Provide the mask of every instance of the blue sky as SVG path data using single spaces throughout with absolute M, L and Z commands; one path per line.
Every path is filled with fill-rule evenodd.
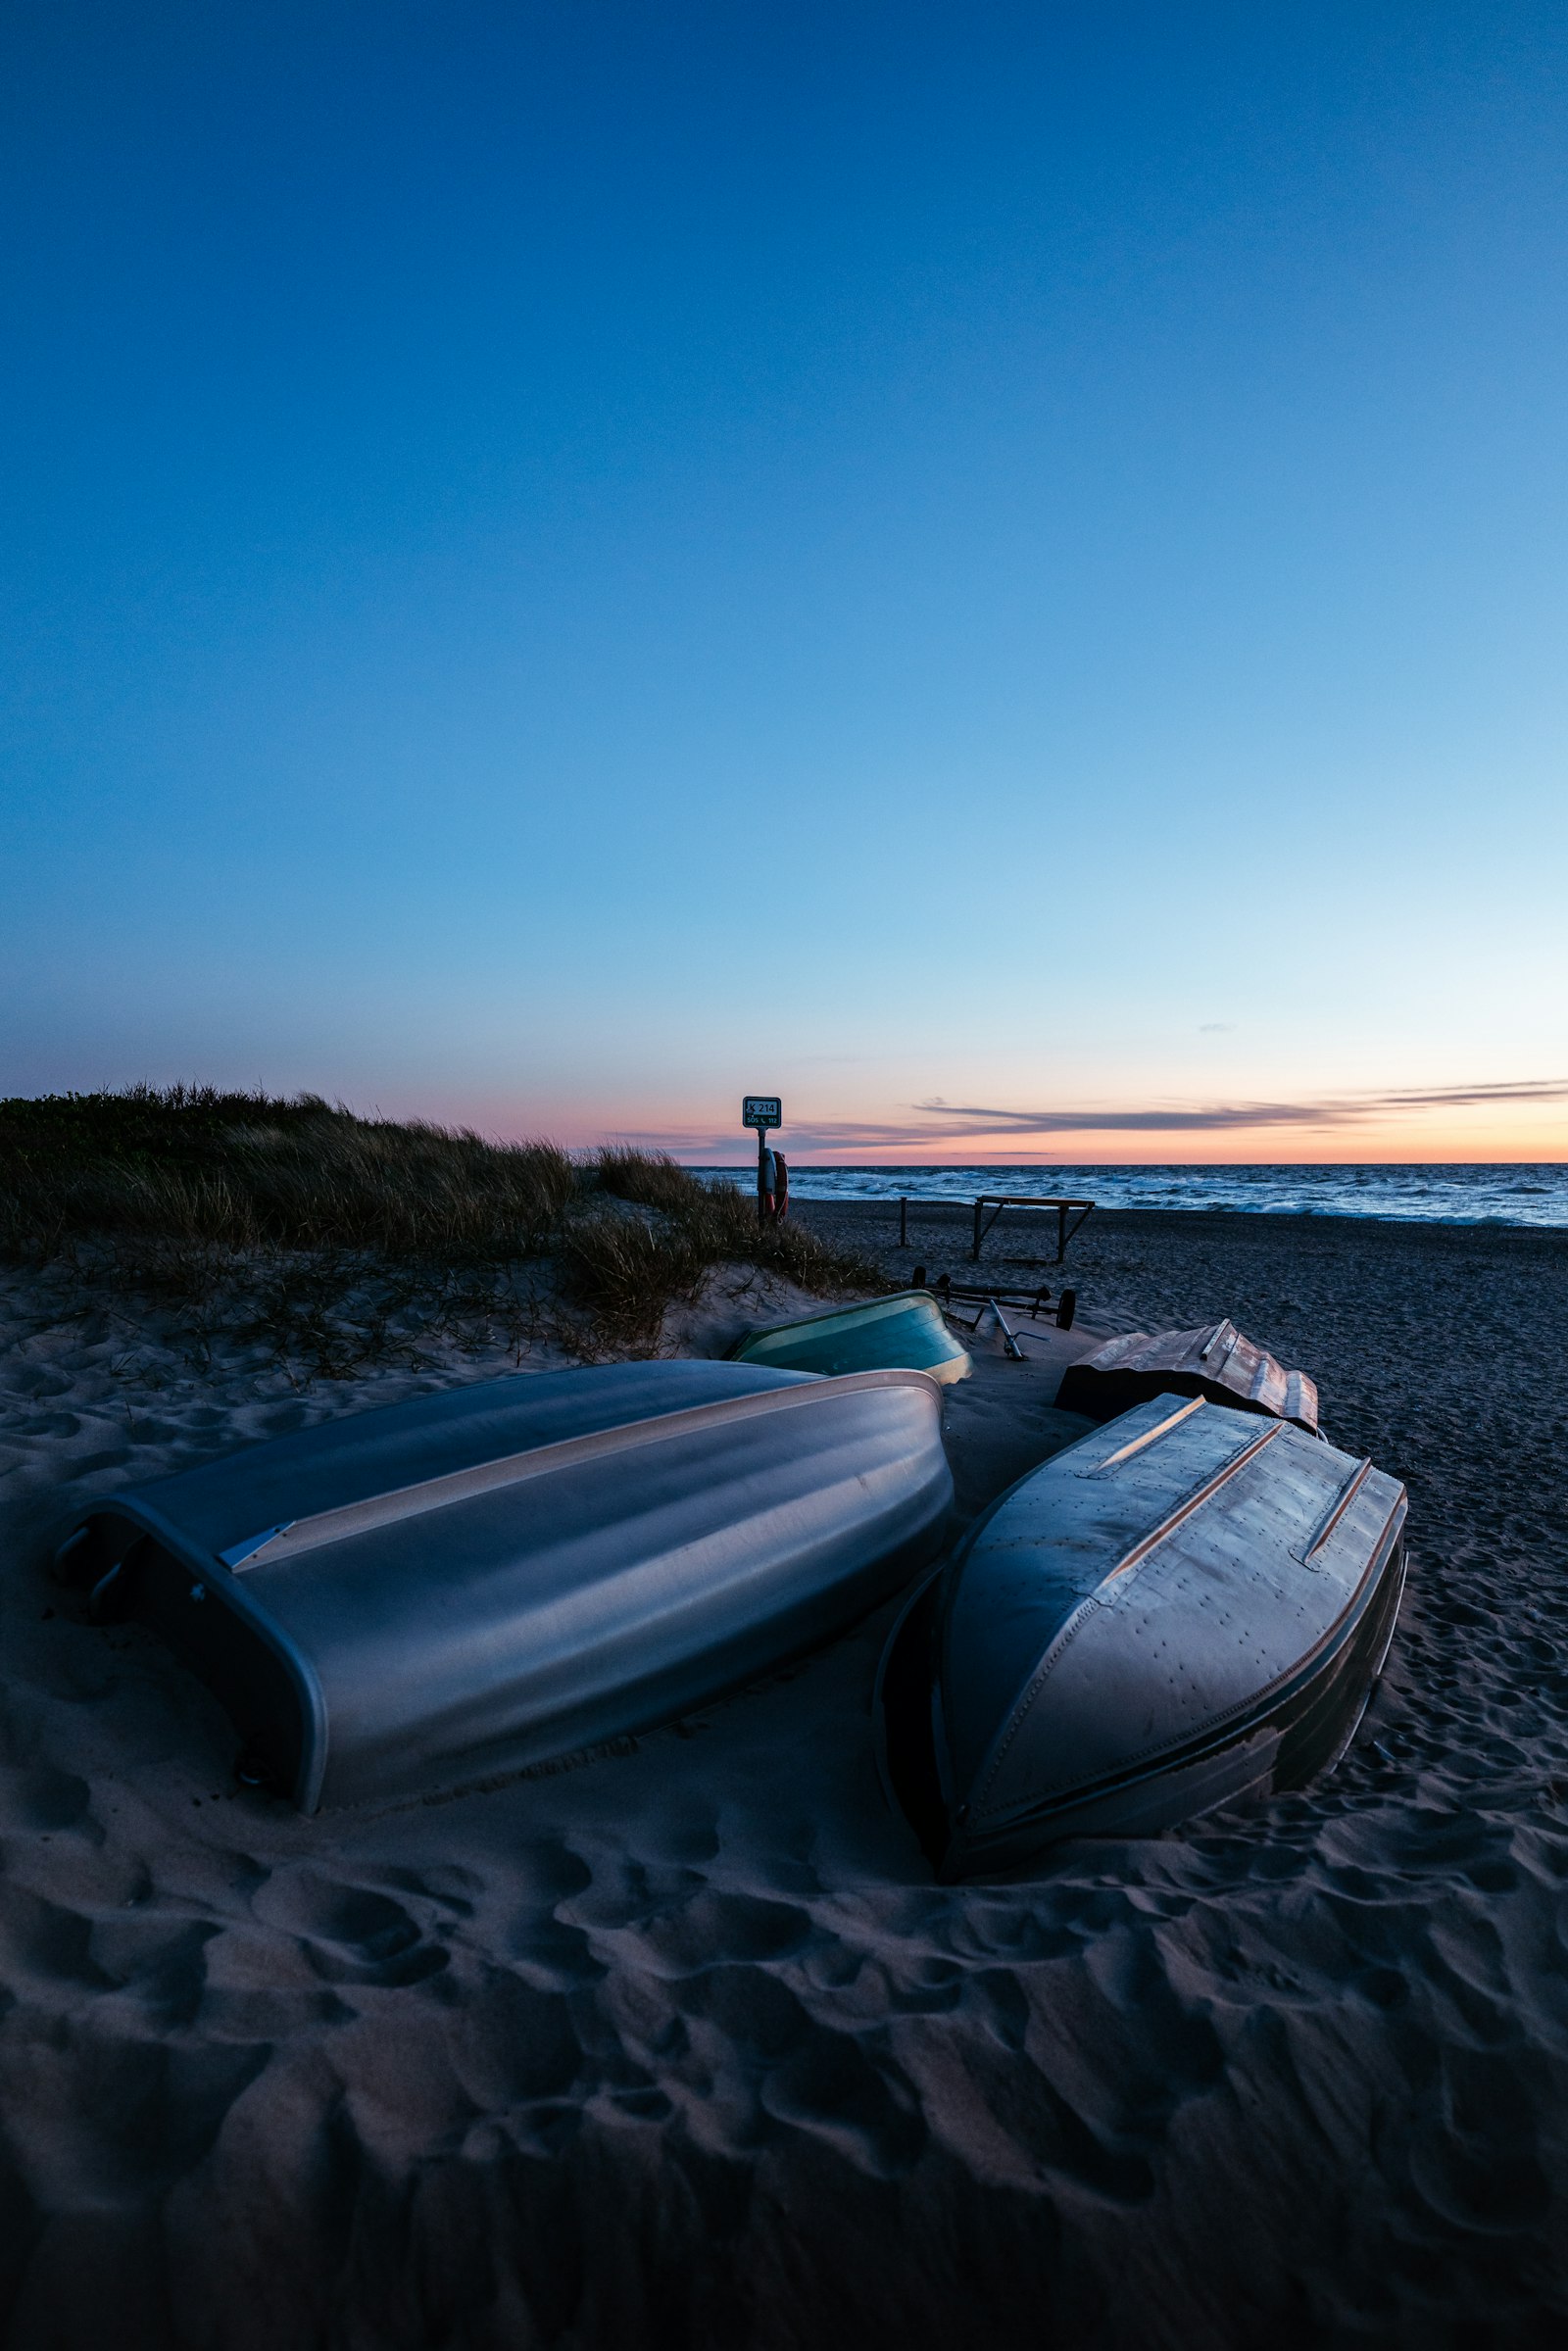
M 1568 20 L 1552 6 L 639 6 L 92 7 L 68 4 L 5 19 L 0 177 L 6 493 L 0 515 L 3 1092 L 201 1075 L 579 1142 L 630 1132 L 708 1156 L 748 1088 L 782 1091 L 802 1156 L 1568 1157 L 1564 967 L 1568 570 Z

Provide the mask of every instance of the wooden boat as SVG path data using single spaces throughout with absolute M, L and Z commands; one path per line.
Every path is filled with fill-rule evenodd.
M 883 1653 L 876 1701 L 884 1779 L 945 1880 L 1024 1864 L 1054 1839 L 1076 1834 L 1141 1835 L 1249 1794 L 1297 1788 L 1335 1762 L 1350 1740 L 1389 1647 L 1402 1588 L 1405 1492 L 1396 1480 L 1278 1419 L 1261 1424 L 1197 1398 L 1163 1396 L 1082 1439 L 1014 1485 L 905 1609 Z
M 730 1359 L 826 1375 L 881 1368 L 920 1369 L 942 1384 L 963 1380 L 973 1370 L 969 1355 L 950 1332 L 935 1298 L 925 1290 L 911 1290 L 751 1332 L 735 1342 L 729 1351 Z
M 885 1597 L 937 1553 L 952 1496 L 936 1384 L 919 1372 L 890 1369 L 824 1381 L 755 1366 L 661 1361 L 502 1379 L 350 1416 L 96 1501 L 56 1553 L 58 1574 L 92 1591 L 97 1613 L 134 1618 L 162 1634 L 228 1709 L 259 1776 L 308 1811 L 472 1779 L 654 1725 L 778 1662 Z
M 1226 1320 L 1193 1330 L 1151 1335 L 1140 1332 L 1118 1338 L 1067 1369 L 1056 1397 L 1057 1406 L 1102 1422 L 1163 1393 L 1205 1397 L 1210 1401 L 1288 1420 L 1313 1433 L 1319 1426 L 1316 1383 L 1299 1370 L 1287 1370 Z

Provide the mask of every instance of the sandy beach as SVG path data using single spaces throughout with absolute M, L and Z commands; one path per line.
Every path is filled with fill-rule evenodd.
M 508 1352 L 303 1384 L 241 1339 L 192 1348 L 169 1317 L 130 1322 L 39 1272 L 0 1271 L 0 1520 L 5 1695 L 0 1804 L 0 2108 L 5 2175 L 0 2297 L 14 2346 L 561 2347 L 1075 2345 L 1557 2344 L 1568 2316 L 1568 1517 L 1562 1481 L 1568 1235 L 1319 1219 L 1126 1213 L 1095 1216 L 1068 1250 L 1081 1323 L 1019 1365 L 991 1350 L 948 1399 L 948 1440 L 964 1514 L 1074 1433 L 1051 1404 L 1064 1360 L 1105 1333 L 1221 1315 L 1318 1380 L 1327 1433 L 1408 1482 L 1412 1579 L 1386 1679 L 1341 1770 L 1312 1790 L 1140 1841 L 1077 1841 L 1012 1882 L 940 1889 L 878 1787 L 867 1703 L 889 1609 L 769 1682 L 611 1754 L 434 1802 L 308 1819 L 232 1780 L 233 1734 L 201 1690 L 146 1634 L 85 1625 L 44 1574 L 45 1538 L 78 1499 L 422 1387 L 517 1369 Z M 922 1213 L 902 1252 L 888 1206 L 798 1204 L 800 1220 L 903 1271 L 966 1272 L 967 1211 Z M 720 1276 L 664 1344 L 704 1352 L 790 1302 L 777 1282 L 731 1297 Z M 1059 1281 L 1043 1229 L 999 1227 L 985 1258 L 1008 1282 Z

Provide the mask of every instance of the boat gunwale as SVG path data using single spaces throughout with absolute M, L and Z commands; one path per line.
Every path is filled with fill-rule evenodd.
M 879 1367 L 843 1375 L 790 1374 L 789 1385 L 713 1398 L 532 1446 L 288 1522 L 232 1565 L 215 1553 L 231 1577 L 246 1575 L 257 1566 L 274 1566 L 342 1541 L 544 1476 L 576 1462 L 671 1439 L 708 1425 L 722 1425 L 808 1405 L 827 1388 L 835 1393 L 920 1382 L 937 1391 L 941 1386 L 930 1373 L 910 1367 Z
M 753 1328 L 741 1333 L 731 1343 L 723 1360 L 732 1361 L 744 1360 L 744 1350 L 760 1341 L 796 1331 L 806 1332 L 820 1324 L 861 1313 L 868 1309 L 884 1309 L 923 1299 L 932 1306 L 945 1334 L 950 1337 L 939 1300 L 928 1288 L 911 1288 L 823 1308 L 809 1314 Z

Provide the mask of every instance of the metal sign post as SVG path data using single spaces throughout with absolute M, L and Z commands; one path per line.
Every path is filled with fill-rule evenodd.
M 764 1219 L 765 1186 L 763 1176 L 766 1132 L 782 1124 L 781 1097 L 743 1096 L 743 1125 L 756 1130 L 758 1135 L 758 1213 L 760 1227 Z

